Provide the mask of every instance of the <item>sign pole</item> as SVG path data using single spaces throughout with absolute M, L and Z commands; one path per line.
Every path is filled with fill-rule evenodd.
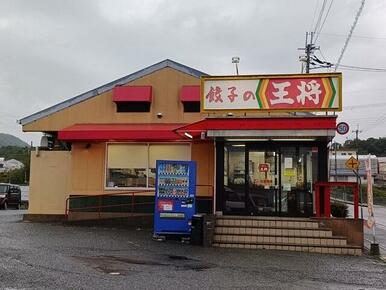
M 360 201 L 361 215 L 361 219 L 363 219 L 363 212 L 362 201 L 363 203 L 362 194 L 361 179 L 359 175 L 359 171 L 360 163 L 358 159 L 352 156 L 346 161 L 346 163 L 345 164 L 347 168 L 352 170 L 355 175 L 357 179 L 357 183 L 359 183 Z

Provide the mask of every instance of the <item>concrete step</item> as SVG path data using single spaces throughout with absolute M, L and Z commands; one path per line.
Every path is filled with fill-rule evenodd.
M 263 219 L 243 217 L 237 218 L 231 218 L 225 217 L 227 218 L 216 218 L 216 226 L 252 227 L 280 228 L 287 228 L 316 229 L 320 227 L 318 221 L 314 221 L 309 219 L 294 219 L 290 220 L 286 219 L 280 219 L 276 220 L 268 219 Z
M 274 236 L 266 235 L 268 236 L 260 235 L 239 235 L 215 234 L 213 238 L 213 242 L 229 243 L 252 244 L 279 244 L 283 245 L 312 246 L 346 246 L 348 241 L 343 237 L 323 237 L 325 238 L 310 237 L 310 238 L 298 236 L 291 237 L 285 236 Z
M 332 237 L 332 232 L 330 229 L 322 228 L 308 228 L 304 229 L 298 228 L 288 228 L 266 227 L 248 227 L 222 226 L 218 226 L 214 229 L 216 234 L 228 234 L 239 235 L 237 234 L 246 235 L 259 235 L 282 236 L 291 236 L 310 237 L 308 238 L 315 237 Z
M 344 255 L 353 255 L 358 256 L 362 255 L 362 251 L 360 247 L 350 246 L 316 246 L 306 245 L 298 246 L 300 245 L 278 244 L 256 244 L 234 243 L 226 243 L 216 242 L 212 245 L 216 247 L 227 248 L 250 249 L 261 249 L 276 250 L 297 251 L 315 253 L 329 254 Z

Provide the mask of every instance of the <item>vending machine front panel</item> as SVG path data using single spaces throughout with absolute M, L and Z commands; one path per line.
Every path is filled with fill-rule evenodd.
M 192 217 L 195 213 L 196 173 L 196 165 L 194 161 L 175 161 L 157 160 L 156 165 L 156 184 L 155 203 L 154 226 L 154 232 L 156 235 L 169 234 L 176 234 L 189 235 L 191 231 L 191 221 Z

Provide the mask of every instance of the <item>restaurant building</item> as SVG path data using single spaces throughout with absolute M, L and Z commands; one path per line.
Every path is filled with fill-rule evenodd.
M 197 166 L 196 187 L 196 208 L 199 213 L 214 214 L 215 222 L 208 239 L 214 246 L 238 248 L 287 250 L 326 253 L 360 255 L 363 244 L 363 221 L 356 219 L 330 219 L 329 194 L 332 185 L 328 181 L 328 145 L 336 133 L 336 112 L 342 109 L 341 73 L 296 75 L 212 76 L 168 59 L 155 64 L 19 120 L 24 132 L 43 132 L 42 144 L 31 155 L 30 196 L 28 213 L 25 218 L 31 220 L 83 220 L 123 218 L 128 222 L 137 217 L 147 217 L 151 222 L 154 209 L 155 176 L 156 160 L 194 160 Z M 357 200 L 357 184 L 349 184 L 353 189 Z
M 335 135 L 336 115 L 327 113 L 341 110 L 341 74 L 244 76 L 210 77 L 205 73 L 170 60 L 166 60 L 119 79 L 21 119 L 20 123 L 24 132 L 44 132 L 53 146 L 39 149 L 31 157 L 30 201 L 29 216 L 64 216 L 68 196 L 112 194 L 123 192 L 135 192 L 145 200 L 153 201 L 156 159 L 173 160 L 195 160 L 197 164 L 197 205 L 200 212 L 219 212 L 232 215 L 310 216 L 314 214 L 313 185 L 315 181 L 328 181 L 328 156 L 327 145 Z M 322 114 L 313 114 L 321 111 L 327 112 Z M 143 210 L 151 211 L 153 206 Z

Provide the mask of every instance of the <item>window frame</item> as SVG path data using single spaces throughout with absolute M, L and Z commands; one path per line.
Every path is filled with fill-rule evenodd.
M 155 189 L 155 187 L 148 187 L 149 182 L 148 178 L 149 178 L 149 152 L 150 145 L 189 145 L 189 161 L 192 157 L 192 143 L 188 142 L 177 142 L 179 143 L 173 142 L 105 142 L 105 152 L 104 173 L 104 177 L 103 181 L 104 185 L 104 191 L 120 191 L 124 190 L 137 191 L 146 191 L 153 192 Z M 108 154 L 108 146 L 113 144 L 126 145 L 146 145 L 147 149 L 147 166 L 146 171 L 147 169 L 146 187 L 107 187 Z

